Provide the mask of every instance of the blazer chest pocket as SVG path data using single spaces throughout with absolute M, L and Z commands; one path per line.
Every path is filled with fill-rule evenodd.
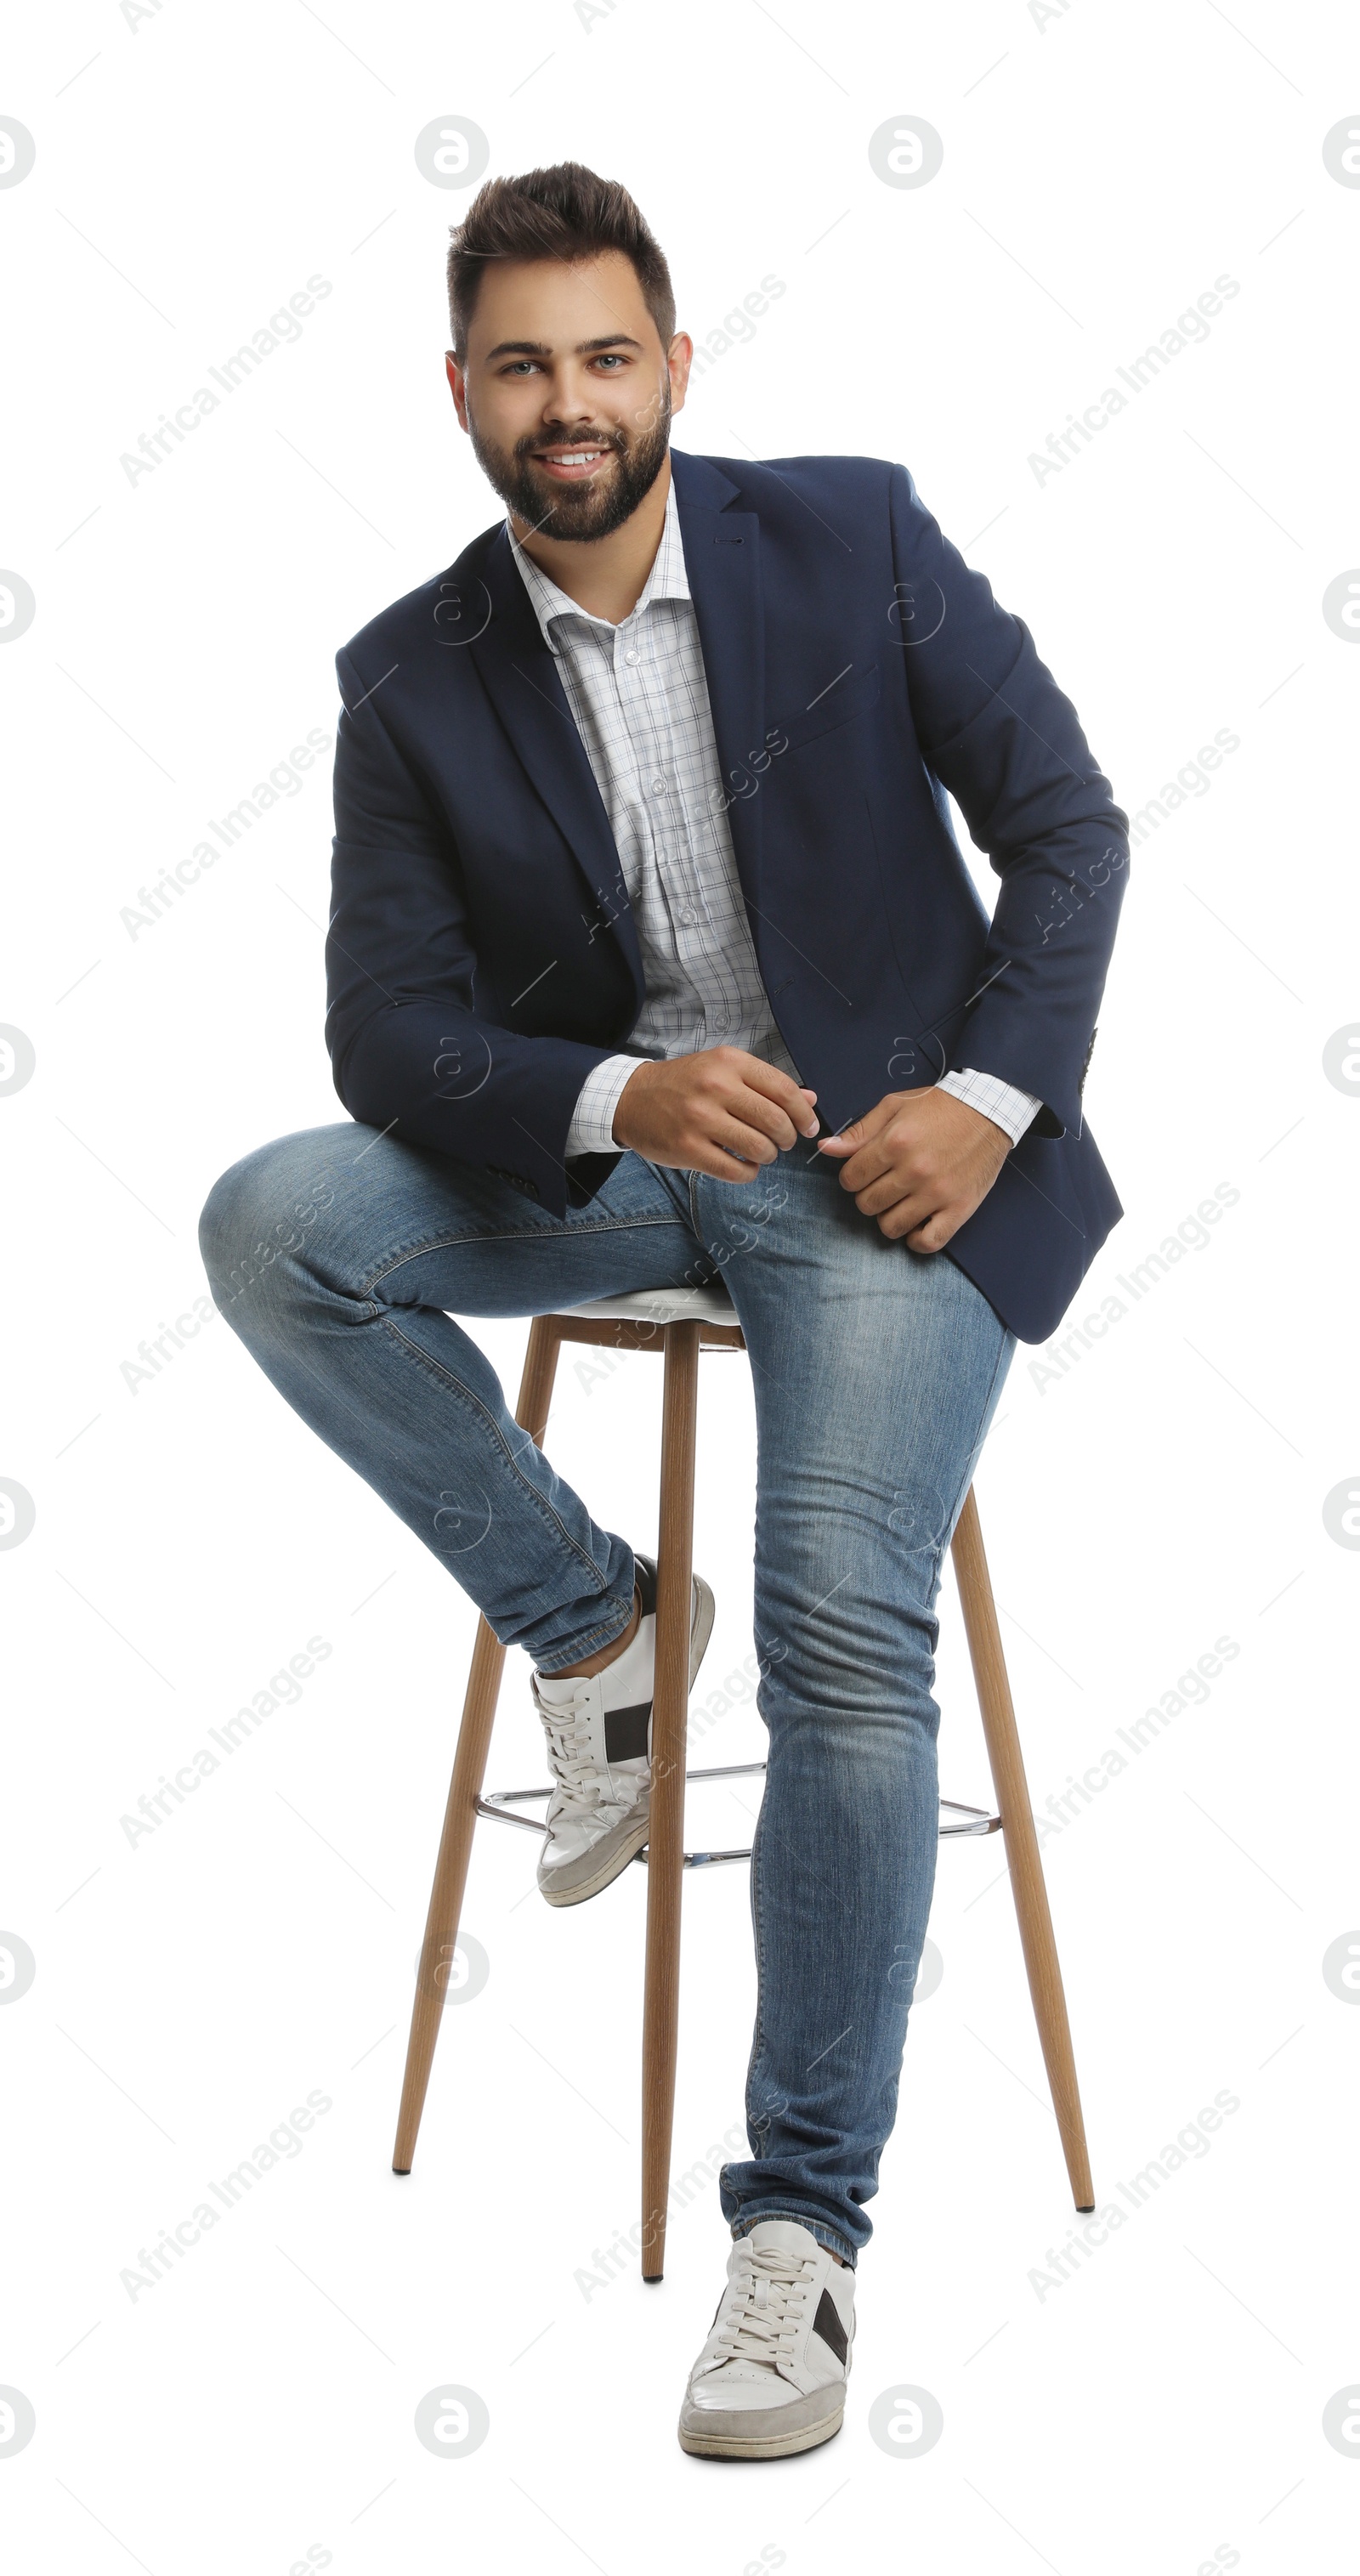
M 878 705 L 881 694 L 881 669 L 877 663 L 861 667 L 851 665 L 828 681 L 808 703 L 791 711 L 779 725 L 769 727 L 766 737 L 772 751 L 782 734 L 784 750 L 794 750 L 844 725 Z

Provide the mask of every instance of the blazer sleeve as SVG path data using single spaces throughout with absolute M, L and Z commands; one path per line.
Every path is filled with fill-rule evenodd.
M 909 470 L 897 464 L 889 480 L 898 636 L 906 656 L 908 691 L 917 736 L 927 767 L 954 798 L 1001 883 L 983 960 L 946 1069 L 984 1071 L 1042 1100 L 1033 1132 L 1053 1136 L 1082 1127 L 1081 1095 L 1129 865 L 1128 819 L 1091 754 L 1074 708 L 1039 657 L 1027 625 L 998 604 L 984 575 L 971 571 L 919 498 Z
M 337 1094 L 354 1119 L 527 1185 L 555 1215 L 591 1194 L 593 1158 L 568 1175 L 565 1149 L 572 1113 L 588 1072 L 618 1049 L 510 1031 L 476 1007 L 477 962 L 453 837 L 384 723 L 380 705 L 343 649 L 335 660 L 342 702 L 335 757 L 332 904 L 326 953 L 328 1000 L 326 1038 Z

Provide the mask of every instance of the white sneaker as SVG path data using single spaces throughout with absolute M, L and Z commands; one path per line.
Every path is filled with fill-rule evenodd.
M 728 2458 L 777 2458 L 811 2448 L 831 2438 L 841 2427 L 854 2331 L 854 2272 L 836 2261 L 807 2228 L 789 2219 L 764 2220 L 733 2245 L 726 2288 L 706 2344 L 690 2376 L 678 2426 L 680 2444 L 687 2453 Z
M 641 1615 L 630 1645 L 597 1675 L 563 1680 L 532 1673 L 531 1691 L 544 1725 L 554 1789 L 548 1806 L 544 1844 L 537 1871 L 538 1886 L 549 1904 L 564 1906 L 580 1902 L 603 1890 L 631 1861 L 648 1840 L 656 1625 L 656 1564 L 640 1554 L 635 1560 Z M 715 1599 L 709 1585 L 697 1575 L 692 1578 L 689 1682 L 691 1690 L 713 1628 Z

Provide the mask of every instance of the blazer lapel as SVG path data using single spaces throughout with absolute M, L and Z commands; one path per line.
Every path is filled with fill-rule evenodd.
M 765 726 L 764 624 L 762 606 L 758 517 L 729 508 L 739 488 L 709 460 L 672 450 L 672 468 L 687 577 L 696 615 L 729 825 L 740 879 L 749 904 L 758 906 L 762 810 L 758 771 L 750 764 L 762 751 Z
M 479 566 L 492 609 L 484 631 L 467 646 L 524 768 L 564 833 L 589 889 L 588 925 L 607 928 L 618 942 L 635 982 L 639 1009 L 646 990 L 637 936 L 612 829 L 552 655 L 542 635 L 503 525 L 494 536 Z M 761 810 L 759 771 L 750 762 L 761 751 L 764 731 L 764 663 L 758 518 L 729 508 L 739 487 L 705 458 L 672 451 L 671 459 L 685 563 L 701 644 L 727 814 L 741 883 L 749 904 L 758 905 Z
M 530 779 L 569 842 L 590 894 L 582 915 L 591 933 L 606 926 L 620 945 L 635 982 L 639 1009 L 646 990 L 635 927 L 611 825 L 552 654 L 544 639 L 513 555 L 508 531 L 502 525 L 484 558 L 481 572 L 492 606 L 485 630 L 468 646 L 499 717 Z

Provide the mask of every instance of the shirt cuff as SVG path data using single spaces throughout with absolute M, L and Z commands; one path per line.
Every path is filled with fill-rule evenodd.
M 965 1068 L 944 1074 L 937 1086 L 987 1116 L 1010 1136 L 1012 1145 L 1017 1145 L 1042 1106 L 1042 1100 L 984 1073 Z
M 592 1069 L 580 1091 L 568 1130 L 564 1152 L 566 1161 L 581 1154 L 620 1151 L 613 1134 L 613 1118 L 622 1092 L 643 1058 L 631 1054 L 608 1057 Z

